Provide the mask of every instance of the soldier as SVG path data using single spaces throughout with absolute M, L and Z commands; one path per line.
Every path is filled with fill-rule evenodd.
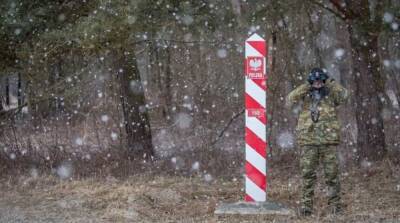
M 321 159 L 323 166 L 326 183 L 328 187 L 328 204 L 331 209 L 332 213 L 337 213 L 342 211 L 340 199 L 340 186 L 338 166 L 338 161 L 336 148 L 340 141 L 340 125 L 337 118 L 336 107 L 346 101 L 349 95 L 347 90 L 333 79 L 328 77 L 327 73 L 319 68 L 314 68 L 309 75 L 308 82 L 301 85 L 288 94 L 287 99 L 288 106 L 301 101 L 303 102 L 302 109 L 299 115 L 298 122 L 296 129 L 296 135 L 297 143 L 301 148 L 300 164 L 303 184 L 302 187 L 301 210 L 301 214 L 305 216 L 312 215 L 314 188 L 316 181 L 316 170 Z

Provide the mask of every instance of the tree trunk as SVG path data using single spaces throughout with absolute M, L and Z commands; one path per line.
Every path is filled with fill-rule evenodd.
M 23 99 L 22 84 L 22 80 L 21 73 L 18 73 L 18 87 L 17 91 L 18 90 L 17 94 L 18 102 L 18 107 L 21 107 L 23 104 Z
M 50 63 L 49 66 L 49 71 L 50 69 L 49 76 L 49 87 L 54 89 L 47 93 L 52 97 L 49 97 L 48 106 L 48 112 L 52 115 L 58 114 L 59 108 L 59 96 L 57 88 L 53 87 L 58 84 L 59 79 L 61 71 L 61 59 L 59 58 L 55 58 L 55 60 Z
M 380 60 L 378 50 L 378 36 L 365 31 L 365 27 L 356 21 L 348 26 L 352 51 L 353 71 L 353 75 L 355 86 L 354 92 L 355 98 L 355 110 L 358 129 L 358 134 L 357 138 L 359 161 L 366 160 L 378 160 L 382 159 L 386 152 L 384 126 L 381 112 L 383 107 L 382 98 L 384 98 L 384 79 L 380 71 Z
M 120 86 L 120 97 L 123 111 L 125 128 L 127 140 L 126 141 L 129 151 L 137 158 L 144 158 L 148 159 L 155 154 L 154 153 L 152 143 L 152 138 L 148 113 L 146 106 L 144 92 L 135 55 L 133 49 L 130 54 L 126 53 L 122 51 L 118 52 L 119 59 L 117 63 L 118 67 L 117 67 Z
M 161 91 L 162 103 L 162 113 L 164 117 L 167 121 L 167 123 L 172 124 L 173 122 L 173 115 L 172 106 L 173 108 L 172 99 L 172 93 L 171 84 L 172 80 L 171 61 L 171 50 L 169 46 L 165 48 L 161 46 L 159 47 L 153 43 L 154 47 L 154 51 L 155 55 L 153 69 L 157 69 L 156 76 L 157 74 L 157 79 L 158 87 Z
M 165 105 L 165 109 L 167 112 L 168 116 L 170 116 L 170 120 L 171 120 L 173 103 L 172 96 L 172 90 L 171 88 L 172 82 L 171 59 L 171 49 L 168 47 L 165 51 L 164 71 L 165 73 L 164 82 L 164 86 L 165 90 L 164 91 Z
M 8 76 L 5 80 L 6 81 L 5 92 L 5 97 L 6 105 L 9 106 L 10 106 L 10 81 Z

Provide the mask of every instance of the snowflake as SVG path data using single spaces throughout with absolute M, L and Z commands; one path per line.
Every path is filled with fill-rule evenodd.
M 75 140 L 75 144 L 79 146 L 82 146 L 83 144 L 83 139 L 79 137 L 78 136 Z
M 341 48 L 337 49 L 335 51 L 335 57 L 338 59 L 342 59 L 345 53 L 345 50 Z
M 57 175 L 62 179 L 66 179 L 71 177 L 73 170 L 72 165 L 70 164 L 63 164 L 59 166 L 56 171 Z
M 200 165 L 198 161 L 197 161 L 193 163 L 192 166 L 192 170 L 196 171 L 199 170 Z
M 211 182 L 213 179 L 213 177 L 209 174 L 205 174 L 204 176 L 204 180 L 207 182 Z
M 109 118 L 109 116 L 107 115 L 102 115 L 101 117 L 101 121 L 104 122 L 108 122 Z
M 226 49 L 218 49 L 217 54 L 218 57 L 221 58 L 226 58 L 228 53 Z
M 393 14 L 389 13 L 390 12 L 385 12 L 383 18 L 383 20 L 387 23 L 391 23 L 392 22 L 394 18 Z

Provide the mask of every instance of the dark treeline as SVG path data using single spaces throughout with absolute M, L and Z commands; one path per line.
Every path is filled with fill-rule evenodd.
M 296 109 L 286 109 L 284 99 L 288 92 L 303 82 L 312 67 L 322 67 L 351 92 L 351 100 L 340 108 L 343 141 L 340 151 L 342 163 L 362 163 L 383 159 L 391 154 L 399 154 L 400 99 L 399 0 L 372 1 L 364 0 L 295 0 L 264 1 L 220 0 L 191 0 L 187 1 L 167 0 L 150 1 L 138 0 L 86 0 L 81 1 L 61 0 L 2 0 L 0 7 L 0 72 L 1 76 L 0 137 L 1 156 L 10 162 L 32 156 L 37 160 L 60 162 L 62 154 L 67 153 L 88 161 L 93 153 L 105 151 L 108 157 L 116 149 L 131 158 L 151 159 L 171 156 L 178 167 L 183 152 L 204 152 L 212 154 L 215 150 L 240 154 L 244 152 L 243 83 L 244 40 L 252 33 L 257 32 L 266 39 L 270 47 L 270 72 L 268 80 L 269 145 L 271 157 L 277 157 L 296 150 L 293 134 Z

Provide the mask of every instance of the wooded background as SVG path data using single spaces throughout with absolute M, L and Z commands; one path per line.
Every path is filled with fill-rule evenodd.
M 0 150 L 2 162 L 9 166 L 21 160 L 26 165 L 53 165 L 70 160 L 92 162 L 94 154 L 102 154 L 104 160 L 118 157 L 132 159 L 171 159 L 177 169 L 194 160 L 202 160 L 211 166 L 226 158 L 229 166 L 241 165 L 230 154 L 244 158 L 244 76 L 243 72 L 244 42 L 254 31 L 264 37 L 270 45 L 270 72 L 268 78 L 267 108 L 270 123 L 268 132 L 269 154 L 272 159 L 298 152 L 293 134 L 299 107 L 288 109 L 285 105 L 285 96 L 294 88 L 304 82 L 311 68 L 322 67 L 352 93 L 350 100 L 339 108 L 342 141 L 339 147 L 341 165 L 354 164 L 369 165 L 373 162 L 400 153 L 400 107 L 400 50 L 399 45 L 400 1 L 396 0 L 262 0 L 192 0 L 188 1 L 170 0 L 147 1 L 141 0 L 2 0 L 0 6 L 0 53 L 1 97 Z

